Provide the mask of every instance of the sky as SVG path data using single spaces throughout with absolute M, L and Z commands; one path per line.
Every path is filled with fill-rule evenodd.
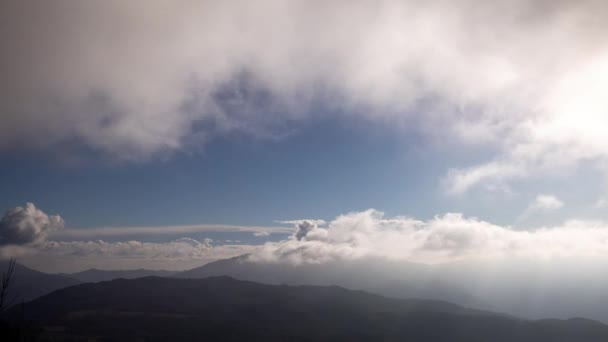
M 604 129 L 608 126 L 608 19 L 604 1 L 382 1 L 376 2 L 238 1 L 99 1 L 79 3 L 63 0 L 51 2 L 3 1 L 0 7 L 2 53 L 0 57 L 0 207 L 0 257 L 14 256 L 31 267 L 55 272 L 97 268 L 185 269 L 219 259 L 252 252 L 252 260 L 300 263 L 374 256 L 423 263 L 518 257 L 543 260 L 567 257 L 608 261 L 608 139 Z

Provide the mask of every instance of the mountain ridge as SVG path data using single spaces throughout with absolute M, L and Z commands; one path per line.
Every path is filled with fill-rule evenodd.
M 59 289 L 79 284 L 79 280 L 63 275 L 46 273 L 35 270 L 16 262 L 8 291 L 9 305 L 31 300 L 38 297 L 52 292 Z M 0 272 L 4 272 L 8 267 L 9 261 L 0 261 Z
M 14 317 L 24 317 L 38 330 L 40 339 L 57 341 L 92 338 L 120 341 L 139 339 L 157 341 L 170 339 L 181 340 L 220 339 L 226 341 L 248 341 L 252 340 L 281 341 L 287 340 L 312 341 L 347 340 L 354 341 L 409 341 L 519 341 L 523 342 L 568 341 L 598 342 L 608 340 L 608 325 L 585 319 L 531 321 L 465 308 L 454 304 L 429 300 L 410 300 L 389 298 L 361 291 L 356 291 L 337 286 L 308 286 L 268 285 L 234 279 L 226 276 L 201 279 L 181 279 L 150 276 L 136 279 L 120 279 L 95 283 L 85 283 L 58 290 L 12 309 L 9 313 Z

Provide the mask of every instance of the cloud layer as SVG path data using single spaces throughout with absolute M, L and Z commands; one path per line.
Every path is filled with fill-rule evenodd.
M 0 128 L 0 148 L 62 146 L 75 141 L 85 147 L 122 159 L 143 159 L 202 144 L 220 133 L 239 132 L 260 137 L 281 137 L 288 123 L 315 116 L 310 109 L 320 104 L 339 111 L 345 121 L 354 116 L 377 121 L 404 122 L 433 137 L 450 137 L 465 143 L 491 145 L 499 152 L 484 164 L 453 170 L 445 178 L 446 190 L 459 194 L 481 184 L 492 185 L 569 167 L 585 160 L 607 160 L 608 142 L 602 128 L 608 125 L 608 105 L 603 92 L 608 86 L 608 19 L 604 1 L 447 1 L 317 2 L 272 0 L 253 3 L 204 1 L 159 2 L 135 1 L 127 3 L 120 1 L 88 2 L 56 1 L 50 2 L 4 1 L 0 13 L 5 28 L 0 34 L 5 53 L 0 58 L 0 110 L 3 116 Z
M 268 227 L 209 225 L 158 227 L 121 227 L 78 229 L 64 229 L 64 221 L 59 215 L 49 216 L 32 203 L 28 203 L 23 207 L 16 207 L 7 211 L 0 221 L 0 259 L 18 257 L 20 261 L 39 269 L 57 272 L 76 271 L 93 267 L 109 269 L 131 269 L 143 267 L 153 269 L 183 269 L 199 266 L 208 262 L 249 253 L 258 247 L 244 244 L 237 245 L 231 244 L 213 245 L 211 239 L 198 240 L 186 237 L 164 242 L 147 242 L 132 240 L 110 242 L 92 238 L 129 236 L 148 237 L 152 235 L 164 235 L 189 234 L 205 232 L 248 232 L 268 234 L 279 232 L 284 234 L 288 229 L 279 227 Z
M 518 230 L 489 223 L 473 217 L 469 218 L 457 213 L 450 213 L 425 221 L 402 217 L 385 218 L 383 213 L 373 210 L 342 215 L 330 222 L 326 229 L 309 222 L 302 222 L 297 225 L 297 230 L 290 239 L 276 243 L 267 243 L 259 250 L 251 256 L 251 260 L 259 262 L 282 262 L 295 264 L 308 263 L 322 263 L 334 261 L 373 258 L 430 264 L 438 264 L 460 262 L 486 262 L 510 260 L 514 259 L 538 262 L 562 260 L 595 260 L 608 263 L 608 225 L 600 222 L 570 221 L 560 226 L 525 230 Z
M 236 256 L 249 253 L 257 247 L 248 245 L 213 245 L 211 240 L 207 239 L 200 241 L 189 238 L 182 238 L 173 241 L 158 243 L 135 241 L 107 242 L 102 240 L 61 242 L 49 241 L 37 248 L 23 251 L 20 260 L 36 268 L 49 271 L 62 272 L 78 271 L 89 268 L 114 269 L 136 269 L 140 268 L 155 269 L 180 270 L 197 267 L 212 261 Z
M 44 241 L 49 234 L 60 230 L 64 228 L 64 220 L 59 216 L 49 216 L 42 211 L 35 207 L 34 203 L 27 203 L 25 207 L 17 207 L 7 211 L 0 221 L 0 245 L 23 245 L 32 244 Z
M 63 267 L 61 263 L 68 262 L 75 268 L 87 264 L 115 265 L 120 269 L 129 266 L 159 268 L 159 264 L 172 269 L 198 265 L 215 260 L 250 253 L 250 261 L 293 264 L 315 264 L 340 261 L 375 259 L 430 264 L 449 264 L 457 262 L 492 262 L 510 260 L 526 260 L 534 262 L 554 262 L 562 260 L 583 260 L 595 263 L 608 263 L 608 223 L 571 220 L 559 226 L 521 230 L 508 226 L 501 226 L 457 213 L 450 213 L 425 221 L 404 217 L 385 218 L 382 212 L 370 210 L 342 215 L 329 222 L 321 220 L 301 220 L 289 221 L 296 227 L 290 238 L 277 242 L 268 242 L 262 245 L 234 244 L 213 246 L 210 240 L 200 241 L 186 237 L 168 242 L 145 242 L 133 240 L 110 242 L 90 239 L 89 233 L 60 235 L 65 222 L 58 216 L 49 216 L 29 203 L 24 207 L 17 207 L 8 211 L 0 221 L 1 253 L 3 257 L 17 254 L 27 260 L 37 260 L 54 269 Z M 531 206 L 538 210 L 553 210 L 559 208 L 560 200 L 548 195 L 539 195 Z M 169 234 L 200 232 L 200 230 L 169 230 Z M 269 232 L 256 226 L 252 231 L 259 234 Z M 160 231 L 143 229 L 148 233 L 157 235 Z M 121 236 L 112 230 L 108 236 Z M 52 242 L 47 240 L 50 233 L 54 233 Z M 69 237 L 71 241 L 61 241 L 61 237 Z M 98 228 L 99 233 L 108 228 Z
M 53 240 L 75 240 L 102 239 L 110 237 L 133 236 L 170 235 L 175 235 L 180 234 L 185 235 L 194 233 L 217 232 L 225 232 L 229 233 L 248 232 L 252 233 L 256 236 L 268 236 L 271 234 L 286 234 L 291 232 L 292 228 L 282 227 L 241 226 L 233 225 L 205 224 L 199 225 L 163 226 L 144 226 L 120 227 L 73 228 L 64 229 L 53 234 Z

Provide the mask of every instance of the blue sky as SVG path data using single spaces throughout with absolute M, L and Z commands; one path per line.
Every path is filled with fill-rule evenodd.
M 103 159 L 91 152 L 77 156 L 77 162 L 63 160 L 60 155 L 36 153 L 3 153 L 1 157 L 0 186 L 3 190 L 0 205 L 7 209 L 32 201 L 49 213 L 60 213 L 70 228 L 117 226 L 150 226 L 198 224 L 279 225 L 276 221 L 302 218 L 331 219 L 340 214 L 372 208 L 384 211 L 389 216 L 403 215 L 426 219 L 445 212 L 461 212 L 506 225 L 514 224 L 536 194 L 548 191 L 557 192 L 561 197 L 578 201 L 593 201 L 598 194 L 597 183 L 580 181 L 580 179 L 599 179 L 596 170 L 583 168 L 576 172 L 576 181 L 563 177 L 532 180 L 514 194 L 476 192 L 463 195 L 448 195 L 440 182 L 449 169 L 473 165 L 493 151 L 463 146 L 442 146 L 423 140 L 418 133 L 362 120 L 345 122 L 321 119 L 292 128 L 290 134 L 275 140 L 260 140 L 236 134 L 219 138 L 202 147 L 175 153 L 165 158 L 135 162 L 117 162 Z M 551 217 L 541 217 L 542 221 L 551 222 Z M 584 214 L 594 216 L 593 211 Z
M 372 124 L 349 124 L 345 128 L 337 122 L 319 120 L 293 129 L 292 133 L 278 140 L 260 141 L 237 135 L 222 137 L 197 150 L 174 154 L 165 159 L 131 163 L 119 163 L 86 160 L 71 164 L 39 154 L 25 155 L 2 155 L 1 186 L 4 190 L 0 202 L 5 209 L 31 201 L 51 212 L 61 213 L 70 227 L 142 225 L 172 225 L 208 223 L 273 225 L 274 221 L 308 217 L 330 219 L 338 214 L 375 207 L 394 215 L 407 213 L 420 216 L 434 215 L 437 201 L 443 197 L 438 182 L 453 156 L 442 156 L 431 153 L 432 147 L 421 145 L 416 136 Z

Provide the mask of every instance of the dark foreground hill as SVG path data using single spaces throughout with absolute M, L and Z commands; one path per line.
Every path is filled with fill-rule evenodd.
M 45 273 L 34 270 L 19 264 L 15 264 L 11 282 L 8 293 L 8 304 L 15 304 L 30 300 L 49 293 L 56 290 L 81 283 L 77 280 L 66 276 Z M 0 273 L 4 272 L 8 267 L 8 261 L 0 261 Z
M 435 301 L 391 299 L 358 291 L 335 287 L 265 285 L 222 277 L 203 279 L 176 279 L 149 277 L 131 280 L 124 279 L 91 284 L 84 284 L 62 289 L 15 308 L 9 313 L 13 319 L 27 322 L 28 329 L 38 332 L 38 340 L 45 341 L 83 340 L 114 341 L 182 341 L 186 340 L 207 341 L 447 341 L 534 341 L 608 341 L 608 326 L 584 319 L 566 320 L 526 321 L 489 313 L 466 309 L 449 303 Z

